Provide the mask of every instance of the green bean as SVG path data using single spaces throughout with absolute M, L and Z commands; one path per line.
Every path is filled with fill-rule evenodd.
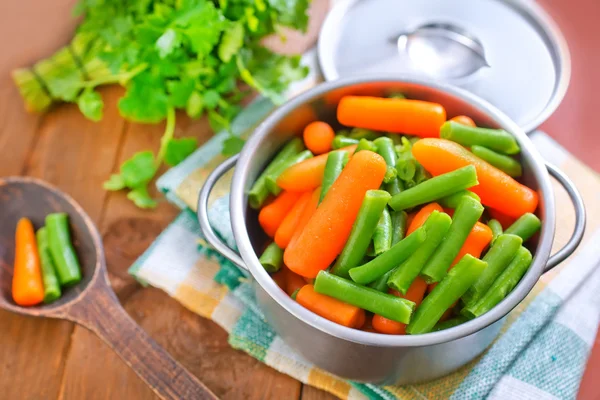
M 81 281 L 81 273 L 79 261 L 72 244 L 69 230 L 68 217 L 66 213 L 54 213 L 46 216 L 45 220 L 50 252 L 55 265 L 58 278 L 61 286 L 71 286 Z
M 396 166 L 397 174 L 398 178 L 404 181 L 409 181 L 413 179 L 416 173 L 418 165 L 415 159 L 409 158 L 399 158 Z
M 386 206 L 383 211 L 373 234 L 373 242 L 375 255 L 379 255 L 388 250 L 389 250 L 392 244 L 392 223 L 390 214 Z
M 349 270 L 359 265 L 365 255 L 378 222 L 387 202 L 391 197 L 387 192 L 379 190 L 369 190 L 366 194 L 356 219 L 354 223 L 349 237 L 341 253 L 338 257 L 332 269 L 332 273 L 339 276 L 347 278 Z
M 392 211 L 390 213 L 392 224 L 392 246 L 400 241 L 405 238 L 407 227 L 407 222 L 408 216 L 405 211 Z
M 393 196 L 394 195 L 404 190 L 403 182 L 396 177 L 396 179 L 384 185 L 384 189 Z
M 487 222 L 488 227 L 491 229 L 493 235 L 491 243 L 494 244 L 498 237 L 503 234 L 503 228 L 499 221 L 495 219 L 492 219 Z
M 434 177 L 400 193 L 393 196 L 389 204 L 395 211 L 403 210 L 434 201 L 449 195 L 476 185 L 478 184 L 476 170 L 473 165 L 468 165 L 457 170 Z
M 387 281 L 391 275 L 397 268 L 392 270 L 391 270 L 386 273 L 370 284 L 368 286 L 378 291 L 382 292 L 387 293 L 389 288 L 387 284 Z
M 299 138 L 295 138 L 290 141 L 280 150 L 272 161 L 268 165 L 255 182 L 248 193 L 248 200 L 251 207 L 255 209 L 260 209 L 270 193 L 266 185 L 266 177 L 273 172 L 274 169 L 280 164 L 294 155 L 300 153 L 304 148 L 303 140 Z
M 350 132 L 348 136 L 349 137 L 353 139 L 361 140 L 362 139 L 366 139 L 370 141 L 375 139 L 379 137 L 381 135 L 376 132 L 368 129 L 358 128 L 353 128 Z
M 316 292 L 335 298 L 349 304 L 353 305 L 395 321 L 403 323 L 408 323 L 415 306 L 413 302 L 402 298 L 380 292 L 372 288 L 362 286 L 348 280 L 321 270 L 317 276 L 314 288 Z
M 406 99 L 406 97 L 403 93 L 397 92 L 393 92 L 395 93 L 392 93 L 387 96 L 388 98 L 397 99 Z
M 394 150 L 396 153 L 396 149 L 395 146 L 397 145 L 401 145 L 402 143 L 402 137 L 404 136 L 397 134 L 390 133 L 385 136 L 392 140 L 392 142 L 394 146 Z
M 349 274 L 352 280 L 360 284 L 367 284 L 372 282 L 389 271 L 395 268 L 407 259 L 423 243 L 426 238 L 426 231 L 420 227 L 404 239 L 393 246 L 387 251 L 381 254 L 369 262 L 361 266 L 350 269 Z
M 506 154 L 518 154 L 520 151 L 519 145 L 513 135 L 504 130 L 498 129 L 490 129 L 477 127 L 473 127 L 461 124 L 454 121 L 447 121 L 440 127 L 440 137 L 446 139 L 453 141 L 467 147 L 478 145 Z
M 263 252 L 259 259 L 260 263 L 268 273 L 273 273 L 279 271 L 283 263 L 283 250 L 273 241 Z
M 344 151 L 332 151 L 328 155 L 323 178 L 321 192 L 320 196 L 319 203 L 323 200 L 326 194 L 337 178 L 338 178 L 349 159 L 348 153 Z
M 386 184 L 392 183 L 393 181 L 397 180 L 397 172 L 395 168 L 391 166 L 387 166 L 386 168 L 386 172 L 384 176 L 383 183 Z
M 301 288 L 299 288 L 295 290 L 294 291 L 290 296 L 295 302 L 297 295 Z
M 439 282 L 444 276 L 466 240 L 471 230 L 483 213 L 484 207 L 474 199 L 464 195 L 457 207 L 453 216 L 452 223 L 441 243 L 435 252 L 428 260 L 421 273 L 427 283 Z
M 376 147 L 378 155 L 379 153 L 383 157 L 385 161 L 388 166 L 395 167 L 397 159 L 397 156 L 394 147 L 393 141 L 388 137 L 380 137 L 373 141 L 373 143 Z
M 471 152 L 478 157 L 512 177 L 518 177 L 522 176 L 522 166 L 518 161 L 509 156 L 501 154 L 482 146 L 474 145 L 471 148 Z
M 277 195 L 281 192 L 281 187 L 280 189 L 276 182 L 278 177 L 288 168 L 293 165 L 305 160 L 313 157 L 313 154 L 309 150 L 305 150 L 301 152 L 290 157 L 279 164 L 269 173 L 266 177 L 265 183 L 267 188 L 272 194 Z
M 467 305 L 472 305 L 480 299 L 490 287 L 499 275 L 505 270 L 517 253 L 522 244 L 522 239 L 516 235 L 506 234 L 500 235 L 482 260 L 488 262 L 488 267 L 471 288 L 465 294 L 462 300 Z
M 518 219 L 512 225 L 506 229 L 505 233 L 509 234 L 513 234 L 521 237 L 524 242 L 531 238 L 541 227 L 541 222 L 538 217 L 531 213 L 525 213 Z
M 527 271 L 532 261 L 532 255 L 526 248 L 520 247 L 516 255 L 508 266 L 496 280 L 476 304 L 464 308 L 461 313 L 470 318 L 478 317 L 489 311 L 504 299 L 516 286 Z
M 359 140 L 357 139 L 350 138 L 342 135 L 336 135 L 333 140 L 332 143 L 332 148 L 335 150 L 345 147 L 353 145 L 358 144 Z
M 49 247 L 48 236 L 46 228 L 42 226 L 36 233 L 36 237 L 39 256 L 44 290 L 44 303 L 50 303 L 61 297 L 62 293 L 61 292 L 60 286 L 54 265 L 51 256 Z
M 458 316 L 453 318 L 452 318 L 442 322 L 437 323 L 432 330 L 432 332 L 435 332 L 444 330 L 449 329 L 462 324 L 468 321 L 469 319 L 463 316 Z
M 423 225 L 426 232 L 427 238 L 423 244 L 403 263 L 397 268 L 388 280 L 388 286 L 404 294 L 405 294 L 414 280 L 419 274 L 429 259 L 438 247 L 452 224 L 452 220 L 447 214 L 437 211 L 433 211 Z
M 468 190 L 462 190 L 452 194 L 448 196 L 442 198 L 437 201 L 441 206 L 452 209 L 455 209 L 463 196 L 467 196 L 471 197 L 479 202 L 480 202 L 480 197 L 476 194 Z
M 360 140 L 355 151 L 355 153 L 360 152 L 358 151 L 366 150 L 376 152 L 377 149 L 373 142 L 366 139 L 360 139 Z
M 414 334 L 423 334 L 431 331 L 447 309 L 461 297 L 480 275 L 486 267 L 487 263 L 472 256 L 467 254 L 448 272 L 444 278 L 425 298 L 421 304 L 417 309 L 411 321 L 406 328 L 407 333 Z

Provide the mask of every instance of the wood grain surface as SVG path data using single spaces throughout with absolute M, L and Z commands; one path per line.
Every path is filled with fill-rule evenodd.
M 226 399 L 332 399 L 331 395 L 305 385 L 228 346 L 226 333 L 215 324 L 192 313 L 160 290 L 140 287 L 127 273 L 127 269 L 177 214 L 177 210 L 164 201 L 152 212 L 138 210 L 120 193 L 106 193 L 100 185 L 130 154 L 143 149 L 156 150 L 163 127 L 128 123 L 118 116 L 116 100 L 122 93 L 121 89 L 113 87 L 101 90 L 106 106 L 103 121 L 96 124 L 83 118 L 75 106 L 63 105 L 42 116 L 26 114 L 18 93 L 8 77 L 9 69 L 25 65 L 52 52 L 68 40 L 75 25 L 69 14 L 74 0 L 55 0 L 43 2 L 31 0 L 3 0 L 0 4 L 0 36 L 12 39 L 4 41 L 0 61 L 0 176 L 25 175 L 40 177 L 72 195 L 90 215 L 102 233 L 111 284 L 128 313 L 152 337 L 220 397 Z M 94 334 L 69 322 L 33 319 L 0 311 L 0 394 L 6 399 L 153 399 L 153 392 Z M 600 171 L 599 139 L 593 117 L 598 106 L 600 55 L 596 41 L 600 34 L 597 18 L 600 13 L 600 3 L 596 0 L 579 0 L 576 6 L 565 0 L 542 0 L 543 4 L 558 22 L 567 37 L 572 52 L 573 72 L 570 89 L 563 104 L 544 126 L 545 130 L 567 148 L 594 168 Z M 205 120 L 189 121 L 178 116 L 177 136 L 197 136 L 202 143 L 212 134 Z M 585 399 L 600 398 L 598 385 L 586 389 Z

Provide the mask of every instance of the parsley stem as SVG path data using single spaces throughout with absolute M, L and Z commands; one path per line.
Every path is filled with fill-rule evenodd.
M 141 64 L 131 70 L 123 73 L 111 75 L 80 83 L 82 88 L 93 88 L 97 86 L 106 84 L 119 83 L 123 84 L 125 83 L 147 68 L 147 64 Z
M 163 135 L 161 139 L 161 144 L 159 150 L 156 161 L 158 167 L 162 164 L 167 148 L 167 146 L 171 139 L 173 139 L 175 128 L 175 122 L 176 116 L 174 107 L 169 107 L 167 111 L 166 124 L 165 130 Z

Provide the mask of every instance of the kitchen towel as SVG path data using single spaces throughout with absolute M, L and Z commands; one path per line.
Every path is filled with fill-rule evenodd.
M 457 371 L 443 378 L 423 384 L 385 387 L 346 381 L 317 368 L 285 344 L 264 320 L 244 275 L 203 242 L 195 214 L 198 192 L 208 174 L 224 157 L 220 155 L 221 146 L 228 133 L 219 133 L 181 164 L 167 172 L 157 183 L 168 199 L 182 208 L 182 212 L 132 267 L 130 272 L 140 280 L 165 291 L 195 313 L 211 319 L 229 332 L 229 343 L 274 368 L 310 385 L 326 390 L 343 399 L 435 399 L 439 398 L 476 399 L 487 397 L 500 399 L 513 398 L 526 399 L 575 398 L 588 356 L 595 338 L 600 315 L 600 273 L 596 267 L 600 262 L 600 253 L 596 250 L 600 244 L 600 181 L 595 173 L 577 160 L 544 133 L 536 131 L 531 137 L 542 155 L 567 173 L 581 190 L 587 205 L 588 225 L 586 236 L 577 253 L 550 273 L 544 275 L 529 295 L 505 320 L 501 335 L 483 355 Z M 227 174 L 220 180 L 211 197 L 209 215 L 214 228 L 231 245 L 235 245 L 231 231 L 228 209 L 228 191 L 231 175 Z M 559 184 L 555 183 L 557 210 L 557 232 L 553 252 L 566 242 L 572 230 L 574 217 L 570 200 Z M 272 110 L 272 103 L 259 98 L 242 112 L 233 125 L 233 134 L 245 134 Z

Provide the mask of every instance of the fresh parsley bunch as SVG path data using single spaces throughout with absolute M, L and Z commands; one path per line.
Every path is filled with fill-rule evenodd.
M 102 118 L 103 100 L 95 88 L 100 85 L 117 83 L 126 87 L 126 92 L 118 104 L 121 115 L 128 120 L 145 123 L 157 123 L 166 119 L 166 128 L 157 154 L 144 150 L 122 164 L 119 173 L 112 176 L 103 186 L 109 190 L 127 189 L 129 198 L 139 207 L 150 208 L 156 205 L 146 189 L 161 164 L 176 165 L 196 149 L 197 143 L 194 138 L 174 139 L 176 109 L 183 110 L 192 118 L 207 115 L 214 130 L 227 129 L 231 120 L 240 110 L 240 102 L 250 91 L 242 86 L 254 88 L 277 103 L 282 102 L 282 94 L 290 82 L 304 77 L 308 71 L 300 63 L 300 58 L 274 54 L 259 43 L 264 36 L 276 34 L 281 26 L 306 31 L 308 0 L 81 0 L 74 11 L 84 18 L 72 42 L 48 59 L 40 61 L 31 68 L 15 70 L 13 76 L 29 110 L 42 112 L 56 102 L 75 102 L 87 118 L 97 121 Z M 231 136 L 228 148 L 239 148 L 239 139 Z

